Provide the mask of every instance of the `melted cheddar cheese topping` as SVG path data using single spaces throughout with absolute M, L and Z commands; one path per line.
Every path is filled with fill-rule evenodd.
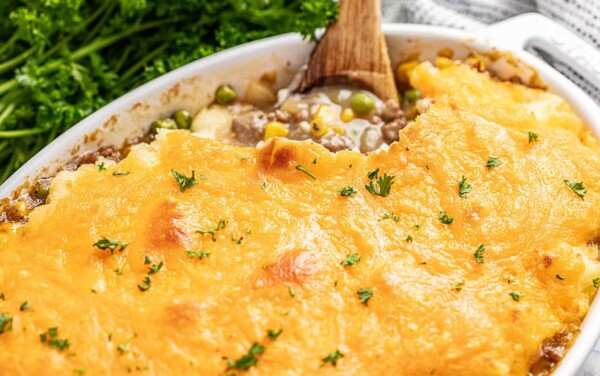
M 554 95 L 508 83 L 497 82 L 462 65 L 439 70 L 426 63 L 411 72 L 411 83 L 435 103 L 400 133 L 400 140 L 387 151 L 367 156 L 349 150 L 333 154 L 318 144 L 274 138 L 258 149 L 230 146 L 177 131 L 160 134 L 156 142 L 135 146 L 127 158 L 101 172 L 95 165 L 84 165 L 74 172 L 61 172 L 53 181 L 47 204 L 32 211 L 27 224 L 5 226 L 0 236 L 0 312 L 13 320 L 0 336 L 0 375 L 65 374 L 84 371 L 92 375 L 138 373 L 142 374 L 365 375 L 472 375 L 524 375 L 539 355 L 541 342 L 581 323 L 596 291 L 592 281 L 600 276 L 597 247 L 591 245 L 600 229 L 600 149 L 566 102 Z M 365 189 L 373 170 L 395 177 L 388 196 L 379 196 Z M 171 171 L 190 177 L 193 169 L 197 184 L 182 191 Z M 565 181 L 583 183 L 587 191 L 581 199 Z M 122 244 L 100 250 L 104 237 Z M 358 192 L 344 197 L 338 191 L 348 185 Z M 486 168 L 490 155 L 500 161 L 500 166 Z

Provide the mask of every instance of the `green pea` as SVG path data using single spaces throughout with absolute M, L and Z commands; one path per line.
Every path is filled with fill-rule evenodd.
M 223 85 L 218 88 L 216 92 L 215 99 L 217 103 L 222 104 L 229 104 L 233 102 L 237 98 L 237 94 L 233 88 L 228 85 Z
M 416 89 L 412 89 L 405 92 L 405 98 L 410 102 L 416 102 L 420 97 L 420 91 Z
M 152 125 L 152 129 L 153 133 L 157 133 L 158 128 L 159 129 L 177 129 L 177 124 L 174 119 L 168 118 L 163 118 L 156 120 Z
M 183 129 L 189 129 L 192 123 L 192 118 L 191 114 L 187 111 L 183 110 L 179 110 L 174 113 L 173 118 L 178 128 Z
M 375 102 L 373 98 L 368 94 L 359 92 L 354 94 L 350 99 L 351 103 L 351 107 L 356 113 L 365 115 L 369 113 L 373 110 L 375 106 Z

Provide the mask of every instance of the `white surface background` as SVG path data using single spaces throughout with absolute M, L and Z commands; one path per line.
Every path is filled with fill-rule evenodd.
M 588 42 L 600 50 L 600 0 L 417 0 L 382 0 L 384 22 L 406 22 L 430 24 L 470 30 L 476 30 L 492 23 L 526 12 L 539 12 L 561 23 L 575 32 Z M 600 102 L 600 88 L 594 87 L 583 77 L 568 67 L 557 62 L 548 61 L 553 66 L 579 86 L 598 102 Z M 576 376 L 600 376 L 600 338 L 594 349 Z

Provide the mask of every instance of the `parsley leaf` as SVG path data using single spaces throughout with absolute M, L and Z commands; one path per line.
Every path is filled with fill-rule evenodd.
M 149 276 L 146 276 L 143 281 L 143 282 L 137 285 L 140 291 L 144 292 L 148 290 L 151 286 L 151 280 Z
M 471 192 L 472 188 L 471 184 L 468 183 L 466 178 L 463 175 L 462 177 L 458 184 L 459 190 L 459 196 L 465 198 L 468 193 Z
M 566 185 L 570 188 L 583 200 L 587 190 L 584 186 L 582 182 L 572 182 L 568 180 L 565 179 L 564 181 Z
M 104 237 L 102 239 L 93 244 L 93 246 L 95 246 L 102 250 L 109 249 L 110 249 L 112 255 L 114 252 L 118 248 L 118 252 L 122 252 L 128 245 L 128 243 Z
M 130 173 L 127 171 L 114 171 L 112 174 L 114 176 L 127 175 Z
M 355 265 L 361 260 L 361 256 L 357 253 L 356 252 L 354 253 L 348 254 L 346 259 L 345 260 L 341 262 L 341 265 L 345 267 Z
M 379 168 L 376 168 L 376 169 L 368 173 L 367 176 L 370 180 L 376 179 L 378 175 L 379 171 Z
M 593 282 L 593 286 L 597 289 L 599 288 L 600 278 L 595 278 L 591 281 Z
M 508 294 L 512 297 L 513 300 L 518 302 L 523 295 L 523 293 L 521 292 L 512 292 Z
M 323 364 L 330 363 L 334 366 L 336 366 L 338 361 L 339 360 L 344 357 L 344 354 L 342 353 L 338 350 L 336 350 L 328 355 L 322 359 Z
M 448 225 L 453 223 L 453 218 L 448 216 L 446 212 L 441 210 L 439 218 L 440 222 L 444 224 L 448 224 Z
M 252 367 L 257 365 L 258 361 L 257 356 L 265 352 L 265 347 L 260 344 L 255 342 L 251 347 L 247 353 L 235 361 L 227 359 L 227 366 L 226 370 L 230 370 L 233 369 L 245 371 Z
M 164 265 L 163 261 L 162 261 L 158 264 L 154 264 L 148 267 L 149 271 L 148 274 L 151 275 L 158 273 Z
M 118 352 L 121 354 L 130 350 L 130 345 L 128 344 L 119 344 L 117 347 Z
M 378 196 L 385 197 L 389 195 L 395 176 L 389 176 L 385 172 L 384 175 L 379 177 L 375 183 L 372 179 L 368 185 L 365 185 L 365 189 L 369 192 L 373 194 Z M 377 188 L 375 184 L 377 184 Z
M 177 183 L 179 187 L 181 192 L 183 192 L 187 189 L 191 188 L 199 183 L 195 180 L 195 172 L 196 171 L 192 170 L 192 174 L 189 178 L 171 169 L 171 172 Z
M 5 313 L 0 313 L 0 334 L 2 334 L 12 329 L 12 327 L 13 319 Z
M 361 303 L 364 303 L 362 304 L 367 305 L 373 294 L 371 288 L 363 288 L 359 290 L 358 289 L 357 294 Z
M 98 168 L 99 172 L 105 171 L 106 170 L 105 165 L 105 163 L 104 162 L 100 162 L 102 163 L 98 164 Z
M 457 291 L 461 291 L 462 290 L 462 286 L 465 284 L 464 280 L 463 280 L 455 282 L 452 286 L 452 289 Z
M 396 222 L 398 222 L 400 218 L 397 214 L 391 213 L 392 214 L 385 212 L 383 216 L 380 220 L 383 220 L 391 218 Z
M 197 257 L 199 261 L 200 260 L 201 260 L 209 257 L 210 253 L 205 251 L 200 251 L 186 250 L 185 253 L 187 257 L 193 258 Z
M 272 339 L 273 340 L 277 338 L 282 333 L 282 329 L 275 330 L 269 329 L 267 332 L 268 337 Z
M 296 295 L 296 293 L 294 289 L 290 287 L 288 288 L 288 292 L 291 297 L 295 297 Z
M 0 293 L 0 300 L 3 301 L 5 300 L 5 296 L 4 293 Z
M 215 235 L 217 231 L 218 231 L 225 228 L 227 223 L 228 222 L 222 219 L 221 219 L 215 227 L 211 229 L 207 230 L 199 230 L 195 232 L 198 233 L 202 235 L 210 234 L 213 241 L 216 241 Z
M 61 351 L 69 348 L 70 345 L 67 339 L 58 339 L 58 328 L 54 327 L 48 329 L 46 333 L 40 333 L 40 339 L 43 344 L 48 344 L 48 345 Z
M 28 301 L 24 301 L 20 307 L 20 311 L 24 311 L 30 309 L 31 307 Z
M 502 162 L 498 159 L 491 156 L 489 156 L 486 166 L 489 169 L 491 169 L 499 166 L 502 165 Z
M 556 278 L 560 280 L 564 280 L 565 278 L 565 277 L 559 274 L 556 274 Z
M 475 252 L 474 255 L 475 258 L 478 263 L 482 263 L 484 262 L 483 255 L 485 248 L 483 244 L 479 246 Z
M 295 168 L 300 171 L 304 173 L 310 177 L 315 180 L 317 179 L 315 175 L 310 172 L 300 165 L 296 165 Z
M 529 143 L 535 142 L 539 142 L 538 135 L 530 131 L 528 133 L 528 139 Z
M 340 195 L 341 196 L 346 197 L 355 195 L 358 191 L 354 188 L 350 186 L 346 186 L 337 191 Z

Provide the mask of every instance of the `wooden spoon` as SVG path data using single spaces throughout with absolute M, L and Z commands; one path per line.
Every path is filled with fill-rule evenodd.
M 340 12 L 337 22 L 330 25 L 312 53 L 306 72 L 297 90 L 304 93 L 313 87 L 333 83 L 354 85 L 372 92 L 384 101 L 391 100 L 398 101 L 398 94 L 384 37 L 380 27 L 381 19 L 380 0 L 339 0 Z

